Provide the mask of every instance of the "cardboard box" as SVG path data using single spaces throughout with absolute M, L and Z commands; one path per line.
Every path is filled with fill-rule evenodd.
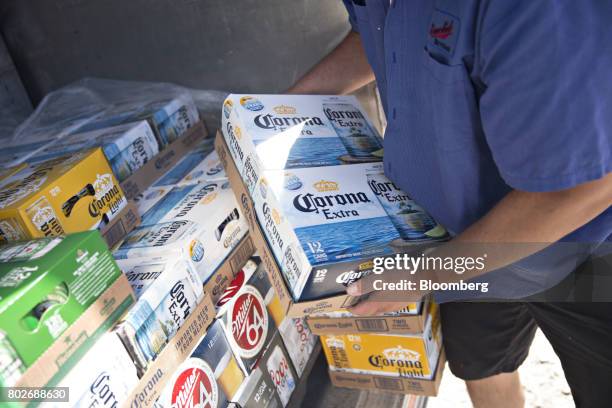
M 101 147 L 112 169 L 115 176 L 119 181 L 123 181 L 159 153 L 158 143 L 147 121 L 139 121 L 116 126 L 67 135 L 57 140 L 53 140 L 43 149 L 35 153 L 32 157 L 28 159 L 28 163 L 40 163 L 58 157 L 96 147 Z
M 435 374 L 432 380 L 413 378 L 408 378 L 380 376 L 369 374 L 352 373 L 336 371 L 331 369 L 328 371 L 331 381 L 334 386 L 348 388 L 405 394 L 411 394 L 434 397 L 437 396 L 445 366 L 446 360 L 443 351 L 438 358 Z
M 74 408 L 107 407 L 118 407 L 126 401 L 132 389 L 136 386 L 138 379 L 136 368 L 121 341 L 113 333 L 105 333 L 92 347 L 59 384 L 58 387 L 69 387 L 69 405 Z M 49 408 L 53 407 L 62 408 L 66 406 L 66 402 L 44 403 L 39 406 L 43 408 Z
M 229 346 L 225 339 L 222 326 L 216 320 L 208 329 L 191 354 L 174 372 L 165 387 L 159 400 L 159 404 L 164 407 L 181 407 L 202 406 L 214 408 L 225 407 L 231 398 L 235 395 L 245 378 L 232 354 Z
M 155 360 L 149 366 L 127 400 L 122 406 L 136 408 L 151 407 L 160 396 L 164 388 L 171 380 L 178 366 L 186 360 L 205 334 L 211 331 L 209 327 L 214 319 L 215 309 L 209 297 L 204 297 L 184 323 Z
M 256 261 L 250 260 L 242 269 L 228 287 L 217 303 L 217 320 L 222 327 L 232 351 L 245 375 L 249 375 L 264 352 L 266 346 L 270 342 L 277 330 L 274 320 L 271 315 L 268 305 L 272 300 L 273 292 L 263 268 L 258 268 Z
M 290 361 L 290 359 L 279 332 L 275 334 L 267 345 L 266 349 L 257 365 L 263 370 L 267 370 L 268 374 L 272 380 L 279 398 L 283 407 L 287 405 L 293 393 L 297 386 L 298 377 L 296 372 Z
M 204 123 L 200 121 L 196 123 L 187 130 L 184 135 L 167 145 L 155 156 L 120 184 L 128 199 L 133 200 L 143 193 L 149 187 L 175 165 L 184 157 L 194 149 L 192 148 L 202 142 L 207 136 L 207 132 Z
M 410 335 L 364 334 L 327 335 L 321 336 L 321 342 L 330 368 L 339 371 L 390 377 L 417 378 L 430 379 L 434 376 L 436 364 L 442 345 L 439 316 L 433 314 L 429 318 L 423 333 Z
M 317 336 L 313 334 L 304 318 L 294 318 L 287 316 L 279 323 L 277 323 L 279 332 L 290 357 L 292 363 L 298 377 L 301 378 L 303 373 L 317 343 Z
M 208 181 L 226 178 L 223 168 L 214 150 L 214 142 L 213 138 L 205 138 L 196 145 L 177 163 L 170 169 L 152 185 L 154 187 L 172 185 L 178 185 L 186 183 L 195 183 L 203 180 Z
M 206 282 L 230 252 L 248 232 L 248 226 L 240 210 L 227 180 L 221 180 L 176 186 L 169 191 L 142 216 L 141 224 L 145 226 L 152 225 L 159 225 L 167 222 L 182 221 L 192 222 L 198 228 L 194 233 L 194 237 L 201 249 L 201 253 L 195 252 L 190 244 L 191 257 L 195 264 L 202 282 Z M 143 241 L 131 242 L 131 238 L 138 234 L 134 234 L 129 237 L 116 254 L 121 257 L 141 256 L 149 253 L 154 254 L 158 250 L 143 246 Z
M 343 293 L 347 285 L 372 271 L 373 258 L 419 249 L 414 245 L 448 238 L 446 231 L 407 195 L 385 177 L 382 164 L 382 141 L 363 113 L 355 97 L 307 95 L 229 95 L 225 102 L 222 131 L 238 171 L 254 204 L 257 217 L 295 300 L 313 300 Z
M 60 235 L 92 229 L 100 228 L 114 219 L 127 204 L 127 200 L 116 179 L 101 149 L 98 148 L 44 162 L 37 165 L 30 165 L 0 181 L 0 220 L 2 220 L 0 239 L 4 241 L 17 239 L 24 239 Z
M 256 367 L 251 373 L 243 382 L 227 408 L 241 408 L 245 407 L 254 408 L 280 408 L 282 404 L 279 398 L 274 384 L 268 372 L 260 367 Z
M 114 249 L 133 229 L 139 225 L 140 221 L 140 217 L 133 203 L 128 202 L 127 206 L 120 211 L 114 219 L 100 229 L 100 232 L 110 249 Z
M 57 386 L 61 380 L 78 362 L 103 334 L 109 331 L 119 319 L 130 307 L 134 302 L 133 292 L 126 278 L 121 274 L 112 285 L 69 327 L 59 336 L 56 340 L 23 374 L 15 385 L 19 387 L 30 387 Z
M 9 366 L 12 372 L 2 372 L 6 377 L 0 379 L 7 386 L 13 385 L 24 371 L 29 367 L 76 322 L 97 299 L 120 277 L 121 273 L 107 247 L 97 231 L 88 231 L 63 237 L 47 238 L 10 244 L 0 248 L 0 322 L 3 339 L 3 353 L 7 353 L 6 348 L 14 352 L 13 361 Z
M 406 312 L 402 311 L 399 312 L 387 313 L 381 316 L 354 316 L 347 312 L 332 312 L 327 315 L 307 316 L 307 322 L 312 332 L 318 335 L 333 334 L 370 333 L 401 334 L 415 334 L 423 332 L 426 323 L 429 316 L 438 313 L 438 308 L 436 303 L 428 299 L 424 302 L 413 303 L 408 307 Z
M 249 225 L 249 231 L 273 287 L 281 305 L 286 314 L 292 317 L 300 317 L 315 313 L 340 310 L 356 303 L 358 299 L 345 295 L 340 295 L 319 300 L 294 302 L 291 293 L 286 285 L 281 271 L 278 265 L 256 217 L 253 203 L 233 161 L 222 135 L 218 132 L 215 141 L 215 148 L 225 169 L 234 193 L 241 208 L 243 214 Z
M 162 256 L 157 258 L 134 258 L 118 260 L 118 264 L 124 272 L 136 294 L 137 299 L 136 303 L 117 326 L 115 331 L 122 341 L 137 366 L 139 374 L 143 374 L 147 367 L 159 354 L 176 333 L 203 298 L 203 289 L 202 284 L 191 262 L 183 259 L 167 258 Z

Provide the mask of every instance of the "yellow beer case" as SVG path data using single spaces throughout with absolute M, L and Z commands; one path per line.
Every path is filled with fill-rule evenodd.
M 96 148 L 33 165 L 27 165 L 0 180 L 0 243 L 10 241 L 57 235 L 88 230 L 102 227 L 112 220 L 127 205 L 127 201 L 101 149 Z
M 368 374 L 395 377 L 433 379 L 441 347 L 441 336 L 439 318 L 438 314 L 430 315 L 423 334 L 407 335 L 362 334 L 328 335 L 321 335 L 321 343 L 331 370 L 361 374 Z

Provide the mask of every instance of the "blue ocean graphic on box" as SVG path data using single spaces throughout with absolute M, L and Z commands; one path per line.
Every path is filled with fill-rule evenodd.
M 295 232 L 310 262 L 314 265 L 323 262 L 339 262 L 353 259 L 367 253 L 371 256 L 379 256 L 392 254 L 393 250 L 389 246 L 389 242 L 399 238 L 398 232 L 386 216 L 357 221 L 352 221 L 300 228 L 296 228 Z
M 381 161 L 383 144 L 382 139 L 370 121 L 355 96 L 256 95 L 258 109 L 254 110 L 251 105 L 252 97 L 232 94 L 225 100 L 222 118 L 222 130 L 239 171 L 243 176 L 251 193 L 262 171 L 307 167 L 328 166 Z
M 154 183 L 153 186 L 165 186 L 179 184 L 189 182 L 197 182 L 201 180 L 211 180 L 226 177 L 217 155 L 214 151 L 213 139 L 204 139 L 195 149 L 191 151 Z

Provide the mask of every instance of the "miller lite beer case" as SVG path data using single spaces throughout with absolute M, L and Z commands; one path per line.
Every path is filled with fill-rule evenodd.
M 183 253 L 183 256 L 193 262 L 200 277 L 202 284 L 206 282 L 248 232 L 248 225 L 241 213 L 227 180 L 222 179 L 195 184 L 188 184 L 174 187 L 163 195 L 142 217 L 141 227 L 133 231 L 114 255 L 119 259 L 128 259 L 132 257 L 155 256 L 163 247 L 170 248 Z
M 47 236 L 55 236 L 103 227 L 116 217 L 127 204 L 127 200 L 101 149 L 97 148 L 53 159 L 37 164 L 27 165 L 0 181 L 0 242 L 14 241 Z
M 223 327 L 230 346 L 242 370 L 247 376 L 254 367 L 277 330 L 274 319 L 267 304 L 272 303 L 274 292 L 269 283 L 265 269 L 259 267 L 255 261 L 250 260 L 235 277 L 217 303 L 217 319 Z
M 67 405 L 76 408 L 105 407 L 118 407 L 124 404 L 138 381 L 136 368 L 120 340 L 111 333 L 105 333 L 61 381 L 57 386 L 69 388 L 69 403 L 64 402 L 48 403 L 41 404 L 41 407 L 46 408 L 54 407 L 61 408 Z
M 68 135 L 58 140 L 50 141 L 46 147 L 35 154 L 27 162 L 36 163 L 94 147 L 101 147 L 117 179 L 122 182 L 159 152 L 158 143 L 152 130 L 146 120 L 107 128 L 98 129 L 82 133 Z
M 173 337 L 201 300 L 203 295 L 203 287 L 200 279 L 191 262 L 181 258 L 167 258 L 161 256 L 157 258 L 135 258 L 121 259 L 117 261 L 119 265 L 125 274 L 137 297 L 137 302 L 117 326 L 115 330 L 127 348 L 139 371 L 139 375 L 143 374 L 150 362 L 154 360 Z
M 334 371 L 390 377 L 433 379 L 436 372 L 436 368 L 442 345 L 439 314 L 431 315 L 422 334 L 408 335 L 362 334 L 330 335 L 321 335 L 321 341 L 330 369 Z
M 229 95 L 223 106 L 223 133 L 234 162 L 252 198 L 258 220 L 296 301 L 319 299 L 342 293 L 347 285 L 370 272 L 373 258 L 406 251 L 407 246 L 448 238 L 446 231 L 407 195 L 384 176 L 381 140 L 354 97 L 335 96 Z
M 235 396 L 245 378 L 232 353 L 224 334 L 224 329 L 219 321 L 215 321 L 208 329 L 206 333 L 187 360 L 178 367 L 165 387 L 156 405 L 165 408 L 179 408 L 198 407 L 225 408 L 230 400 Z

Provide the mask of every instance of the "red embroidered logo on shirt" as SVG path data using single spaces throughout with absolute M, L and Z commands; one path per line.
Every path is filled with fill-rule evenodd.
M 437 27 L 432 23 L 430 30 L 430 35 L 434 38 L 444 40 L 448 38 L 453 32 L 453 21 L 445 21 L 441 27 Z

